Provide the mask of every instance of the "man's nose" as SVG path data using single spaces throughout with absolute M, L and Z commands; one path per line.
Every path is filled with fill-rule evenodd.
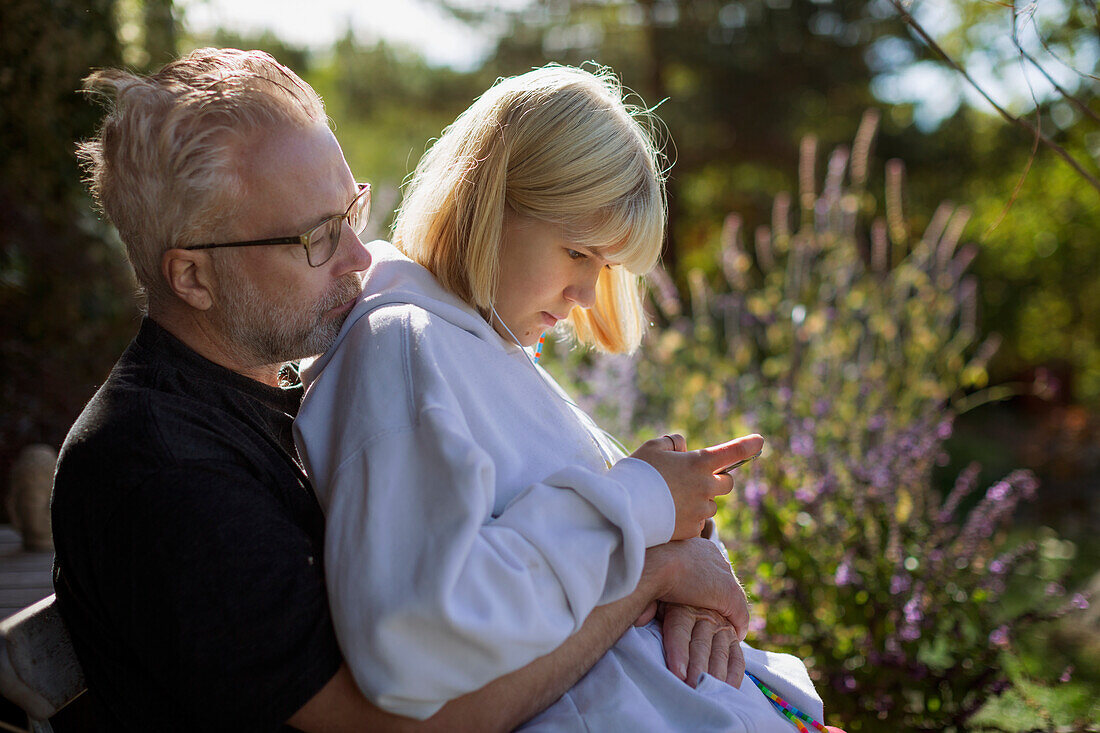
M 341 238 L 336 255 L 337 262 L 336 275 L 341 275 L 351 272 L 361 272 L 367 269 L 372 261 L 365 246 L 349 225 L 345 224 L 342 229 Z

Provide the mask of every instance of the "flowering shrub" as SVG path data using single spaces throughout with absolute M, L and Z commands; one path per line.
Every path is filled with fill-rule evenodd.
M 975 250 L 958 244 L 968 213 L 943 204 L 920 239 L 911 235 L 902 212 L 902 164 L 887 163 L 885 216 L 863 224 L 876 205 L 864 188 L 875 117 L 865 116 L 852 149 L 832 153 L 821 191 L 815 189 L 815 143 L 803 143 L 797 225 L 787 195 L 776 198 L 770 227 L 755 231 L 751 248 L 744 245 L 738 216 L 726 219 L 715 273 L 691 272 L 686 303 L 668 277 L 658 272 L 651 283 L 659 320 L 637 357 L 574 355 L 571 373 L 582 402 L 611 431 L 637 438 L 682 429 L 695 446 L 757 431 L 768 440 L 764 455 L 740 474 L 741 489 L 718 515 L 738 573 L 754 600 L 755 644 L 790 651 L 805 659 L 823 695 L 830 720 L 853 730 L 942 730 L 961 725 L 988 697 L 1008 685 L 998 659 L 1019 623 L 1060 613 L 1067 596 L 1036 592 L 1025 607 L 1006 609 L 1001 602 L 1011 576 L 1039 567 L 1035 543 L 1012 544 L 1002 530 L 1019 502 L 1033 498 L 1038 486 L 1032 473 L 1018 470 L 981 491 L 976 464 L 963 471 L 945 498 L 933 487 L 933 467 L 947 463 L 943 445 L 952 432 L 952 403 L 986 384 L 985 366 L 997 343 L 976 343 L 976 282 L 965 273 Z M 1068 603 L 1087 606 L 1086 598 L 1075 594 Z

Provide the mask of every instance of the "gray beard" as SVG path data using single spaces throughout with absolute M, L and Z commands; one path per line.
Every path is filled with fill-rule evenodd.
M 347 316 L 325 319 L 325 313 L 357 296 L 362 289 L 359 277 L 352 272 L 340 281 L 318 302 L 306 309 L 301 309 L 281 299 L 266 302 L 253 281 L 239 276 L 233 267 L 218 268 L 219 296 L 216 318 L 235 359 L 242 365 L 250 367 L 280 364 L 320 354 L 332 346 Z

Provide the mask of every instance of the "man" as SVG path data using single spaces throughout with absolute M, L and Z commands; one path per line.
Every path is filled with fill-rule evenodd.
M 651 615 L 657 599 L 720 609 L 742 637 L 747 615 L 744 596 L 724 561 L 704 539 L 651 549 L 642 581 L 631 596 L 596 610 L 580 630 L 555 652 L 447 706 L 426 722 L 384 714 L 362 696 L 344 665 L 329 616 L 323 573 L 323 516 L 293 446 L 290 426 L 302 396 L 285 364 L 323 351 L 332 343 L 357 294 L 370 259 L 358 238 L 367 214 L 369 187 L 355 183 L 313 89 L 264 53 L 202 49 L 146 78 L 108 69 L 89 76 L 88 88 L 109 93 L 115 101 L 97 138 L 80 147 L 95 197 L 120 233 L 149 307 L 138 334 L 71 430 L 60 455 L 53 501 L 57 597 L 92 694 L 102 705 L 111 729 L 170 730 L 266 730 L 288 723 L 302 730 L 504 730 L 532 716 L 571 686 L 639 615 Z M 710 612 L 677 606 L 668 654 L 689 678 L 688 641 L 694 638 L 693 670 L 723 667 L 737 646 L 728 622 Z

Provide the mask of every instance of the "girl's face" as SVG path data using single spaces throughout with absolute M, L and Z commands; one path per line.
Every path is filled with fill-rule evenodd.
M 568 315 L 574 306 L 588 308 L 594 304 L 596 281 L 602 270 L 614 263 L 590 248 L 568 240 L 561 225 L 509 213 L 505 218 L 501 246 L 500 276 L 494 299 L 497 314 L 523 346 L 533 346 L 542 334 Z M 504 339 L 511 341 L 507 331 L 493 318 L 493 326 Z

